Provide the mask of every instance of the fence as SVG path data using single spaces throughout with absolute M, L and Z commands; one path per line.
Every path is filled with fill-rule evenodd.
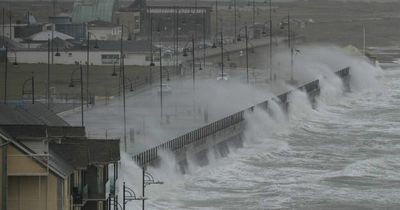
M 244 120 L 244 115 L 246 111 L 254 111 L 255 107 L 268 108 L 268 100 L 263 102 L 236 113 L 227 117 L 214 122 L 198 129 L 192 131 L 155 147 L 133 156 L 133 159 L 141 166 L 145 165 L 157 159 L 159 150 L 164 151 L 170 151 L 174 152 L 186 146 L 203 139 L 208 136 L 212 135 L 216 133 L 240 122 Z M 298 89 L 306 92 L 309 94 L 315 91 L 319 91 L 319 80 L 316 80 L 299 87 Z M 287 92 L 277 96 L 279 102 L 282 106 L 285 111 L 287 110 L 287 106 L 288 104 L 287 100 L 289 95 L 291 91 Z M 349 75 L 350 68 L 348 67 L 343 69 L 336 72 L 336 75 L 343 79 Z

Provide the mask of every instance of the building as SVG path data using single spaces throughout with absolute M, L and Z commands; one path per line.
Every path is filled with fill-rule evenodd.
M 86 27 L 86 23 L 73 23 L 72 21 L 72 17 L 66 14 L 62 14 L 54 17 L 49 17 L 49 23 L 54 24 L 55 26 L 55 31 L 57 31 L 68 35 L 72 37 L 77 40 L 85 40 L 87 32 Z
M 121 41 L 105 40 L 90 40 L 90 65 L 119 65 Z M 85 64 L 87 60 L 87 47 L 86 42 L 78 43 L 60 40 L 59 41 L 55 40 L 54 43 L 55 53 L 54 60 L 54 64 L 73 64 L 80 63 Z M 150 60 L 151 50 L 150 43 L 146 41 L 135 41 L 125 40 L 122 44 L 125 57 L 124 64 L 126 65 L 149 66 L 151 61 Z M 22 48 L 12 49 L 8 55 L 9 60 L 14 61 L 15 59 L 19 63 L 26 63 L 35 64 L 48 62 L 48 56 L 47 43 L 43 43 L 40 48 Z M 159 55 L 155 53 L 154 56 L 155 58 Z
M 90 210 L 107 209 L 107 194 L 115 192 L 114 186 L 118 177 L 116 172 L 120 156 L 119 151 L 119 140 L 109 139 L 91 139 L 86 136 L 84 127 L 74 127 L 69 125 L 55 114 L 48 110 L 41 104 L 12 107 L 0 104 L 0 136 L 1 178 L 0 206 L 6 210 Z M 109 168 L 113 169 L 110 173 Z
M 73 24 L 74 23 L 86 23 L 92 21 L 99 20 L 107 22 L 112 22 L 114 12 L 117 7 L 117 0 L 74 0 L 72 19 Z
M 139 11 L 132 10 L 128 8 L 121 8 L 121 9 L 115 12 L 114 14 L 114 18 L 113 22 L 114 24 L 126 27 L 124 29 L 125 31 L 126 29 L 130 39 L 137 40 L 139 35 L 141 26 L 140 13 Z
M 125 10 L 135 11 L 139 12 L 141 17 L 141 33 L 142 38 L 149 39 L 150 34 L 152 34 L 154 39 L 159 39 L 163 41 L 172 41 L 176 39 L 176 35 L 178 34 L 180 40 L 190 40 L 192 35 L 201 40 L 205 36 L 207 40 L 211 35 L 211 20 L 212 2 L 182 1 L 154 1 L 136 0 Z
M 121 40 L 122 26 L 114 24 L 114 23 L 102 21 L 101 20 L 98 20 L 94 21 L 88 22 L 87 29 L 89 33 L 89 36 L 91 40 Z M 128 36 L 128 30 L 123 34 L 127 34 L 122 38 L 126 37 L 126 40 L 129 35 Z

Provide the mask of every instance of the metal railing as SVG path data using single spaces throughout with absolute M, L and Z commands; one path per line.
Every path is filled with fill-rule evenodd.
M 157 159 L 159 150 L 164 151 L 171 151 L 173 152 L 183 148 L 184 147 L 214 134 L 220 131 L 243 121 L 245 112 L 249 111 L 253 112 L 256 107 L 267 109 L 268 107 L 268 100 L 256 105 L 219 120 L 195 130 L 150 149 L 140 153 L 133 156 L 134 161 L 135 161 L 141 166 L 145 165 Z M 315 91 L 319 91 L 319 80 L 315 80 L 297 88 L 298 89 L 306 92 L 309 94 Z M 278 101 L 281 105 L 284 111 L 287 111 L 288 101 L 288 97 L 291 91 L 289 91 L 284 93 L 277 96 Z M 343 69 L 336 72 L 336 75 L 343 79 L 349 75 L 350 68 L 348 67 Z

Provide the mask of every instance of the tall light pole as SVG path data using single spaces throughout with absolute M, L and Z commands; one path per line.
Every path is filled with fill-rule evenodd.
M 5 50 L 5 57 L 4 64 L 5 62 L 4 66 L 5 68 L 4 77 L 4 104 L 7 104 L 7 87 L 8 71 L 8 48 L 6 45 Z
M 176 44 L 175 55 L 176 69 L 177 74 L 179 71 L 179 10 L 180 9 L 176 8 Z
M 79 64 L 80 76 L 79 83 L 80 81 L 80 95 L 81 113 L 81 126 L 84 127 L 84 106 L 83 85 L 83 69 L 81 64 Z M 79 69 L 75 69 L 71 72 L 69 88 L 75 87 L 74 82 L 75 80 L 73 79 L 75 71 Z
M 5 9 L 3 6 L 2 11 L 2 42 L 4 48 L 5 45 Z
M 244 28 L 245 30 L 245 44 L 246 60 L 246 81 L 248 85 L 249 82 L 249 64 L 248 60 L 249 62 L 248 49 L 248 30 L 247 23 Z M 243 28 L 239 30 L 239 35 L 237 39 L 237 41 L 241 41 L 241 39 L 240 32 Z
M 218 0 L 215 0 L 215 9 L 216 7 L 215 11 L 216 9 L 215 14 L 216 15 L 215 22 L 216 20 L 215 27 L 215 33 L 218 33 L 218 20 L 219 22 L 218 17 Z
M 203 17 L 203 66 L 205 69 L 206 61 L 206 10 L 204 10 Z M 201 67 L 200 70 L 202 70 Z
M 88 30 L 87 35 L 87 52 L 86 59 L 87 57 L 86 66 L 86 105 L 88 108 L 89 104 L 89 80 L 90 82 L 89 77 L 90 55 L 90 33 Z
M 272 67 L 272 0 L 270 0 L 269 3 L 269 21 L 270 25 L 269 30 L 269 57 L 270 65 L 269 80 L 272 81 L 272 73 L 273 75 L 272 70 L 273 72 Z
M 50 109 L 50 51 L 51 41 L 49 37 L 48 42 L 48 53 L 47 70 L 47 108 Z
M 192 35 L 192 71 L 193 87 L 193 91 L 195 88 L 195 44 L 194 35 Z
M 124 58 L 123 43 L 124 25 L 121 25 L 121 29 L 120 46 L 120 68 L 122 75 L 122 87 L 123 99 L 123 115 L 124 133 L 124 151 L 127 152 L 126 126 L 126 105 L 125 86 L 125 77 Z
M 223 81 L 224 79 L 224 46 L 223 33 L 221 30 L 220 34 L 221 44 L 221 73 L 222 73 L 221 75 Z
M 150 174 L 151 173 L 146 172 L 146 169 L 144 165 L 142 168 L 142 198 L 145 198 L 145 187 L 149 185 L 158 184 L 164 184 L 164 182 L 160 181 L 155 181 L 154 177 Z M 142 210 L 146 209 L 145 208 L 145 199 L 143 199 L 142 202 Z
M 245 25 L 245 37 L 246 53 L 246 80 L 248 85 L 249 83 L 249 75 L 248 60 L 249 56 L 248 58 L 248 32 L 247 25 Z
M 163 96 L 162 79 L 162 50 L 163 49 L 159 48 L 159 68 L 160 80 L 159 78 L 160 82 L 159 84 L 160 86 L 160 118 L 162 123 L 163 113 Z M 143 204 L 144 206 L 144 202 L 143 200 Z M 144 195 L 143 196 L 144 198 Z
M 236 0 L 234 0 L 234 40 L 233 38 L 234 42 L 236 42 L 237 32 L 237 7 Z

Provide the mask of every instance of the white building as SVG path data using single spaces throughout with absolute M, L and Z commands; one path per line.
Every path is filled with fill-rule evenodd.
M 119 65 L 120 57 L 120 41 L 108 41 L 92 40 L 90 43 L 90 65 Z M 130 65 L 149 66 L 151 61 L 150 44 L 146 41 L 123 41 L 123 49 L 125 57 L 124 61 L 125 65 Z M 62 48 L 54 49 L 54 64 L 72 64 L 79 63 L 86 64 L 87 58 L 87 49 L 86 45 L 75 45 L 67 49 L 68 48 Z M 16 59 L 18 63 L 39 64 L 48 62 L 48 50 L 44 48 L 31 49 L 20 49 L 14 50 L 8 54 L 9 61 L 13 61 Z M 159 56 L 155 52 L 154 57 L 154 61 L 157 61 Z
M 121 35 L 122 31 L 122 27 L 108 22 L 97 20 L 98 21 L 93 21 L 88 23 L 87 27 L 90 37 L 91 40 L 120 40 Z M 124 37 L 126 37 L 125 34 L 129 33 L 127 31 L 124 33 Z

